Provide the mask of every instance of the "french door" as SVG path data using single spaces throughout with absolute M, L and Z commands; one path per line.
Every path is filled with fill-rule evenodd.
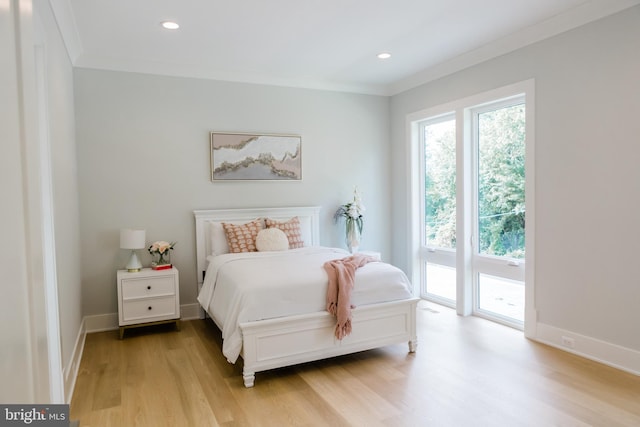
M 416 255 L 423 298 L 454 307 L 462 314 L 473 314 L 523 329 L 525 320 L 526 246 L 526 229 L 527 201 L 525 171 L 527 167 L 527 143 L 532 143 L 532 138 L 527 139 L 528 121 L 533 117 L 527 114 L 527 100 L 524 93 L 516 93 L 475 103 L 465 99 L 447 111 L 446 106 L 431 114 L 424 114 L 412 123 L 412 142 L 418 144 L 419 172 L 414 188 L 418 188 L 419 228 L 420 237 Z
M 472 257 L 473 313 L 523 328 L 525 301 L 525 139 L 525 97 L 519 96 L 471 109 L 472 142 L 473 206 L 473 229 L 471 239 Z

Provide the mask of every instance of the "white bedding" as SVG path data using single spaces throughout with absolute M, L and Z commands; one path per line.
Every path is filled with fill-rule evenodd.
M 211 256 L 198 301 L 222 330 L 223 344 L 223 353 L 229 362 L 235 363 L 242 349 L 242 337 L 239 324 L 243 322 L 324 311 L 326 307 L 327 275 L 322 267 L 325 261 L 343 258 L 351 254 L 341 249 L 320 247 L 308 247 L 280 252 L 257 252 Z M 355 284 L 352 293 L 351 303 L 356 306 L 411 298 L 411 287 L 406 275 L 399 269 L 383 262 L 371 262 L 356 271 Z

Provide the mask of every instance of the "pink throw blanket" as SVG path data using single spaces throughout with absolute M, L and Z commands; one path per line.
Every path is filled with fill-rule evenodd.
M 359 254 L 355 254 L 345 258 L 325 262 L 323 266 L 328 275 L 329 281 L 327 296 L 327 311 L 337 317 L 337 323 L 335 331 L 335 335 L 338 340 L 342 340 L 346 336 L 350 334 L 352 329 L 351 320 L 351 309 L 356 307 L 350 304 L 350 298 L 354 283 L 356 269 L 363 266 L 367 263 L 377 261 L 375 257 Z

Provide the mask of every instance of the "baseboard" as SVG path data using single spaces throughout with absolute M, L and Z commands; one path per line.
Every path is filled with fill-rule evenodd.
M 90 333 L 114 330 L 119 329 L 118 318 L 118 313 L 108 313 L 108 314 L 85 316 L 84 321 L 86 325 L 86 333 Z M 181 320 L 192 320 L 200 318 L 200 305 L 196 303 L 194 304 L 185 304 L 180 306 Z
M 66 403 L 70 404 L 73 394 L 83 352 L 86 335 L 86 324 L 85 319 L 83 319 L 80 326 L 74 347 L 69 363 L 63 370 L 64 386 Z
M 197 302 L 193 304 L 189 304 L 181 305 L 181 320 L 192 320 L 200 318 L 200 313 L 201 307 Z
M 640 351 L 635 350 L 624 347 L 562 329 L 549 325 L 538 323 L 536 327 L 536 336 L 532 339 L 569 352 L 630 373 L 640 376 Z M 563 339 L 573 343 L 573 347 L 563 343 Z
M 118 321 L 118 313 L 111 313 L 99 315 L 85 316 L 86 329 L 87 333 L 92 333 L 113 330 L 118 329 L 119 326 Z

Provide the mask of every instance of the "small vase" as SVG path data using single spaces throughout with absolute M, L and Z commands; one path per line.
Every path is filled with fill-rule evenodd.
M 351 253 L 356 253 L 358 250 L 361 238 L 360 231 L 355 221 L 346 221 L 346 243 L 348 248 Z
M 169 251 L 164 252 L 166 253 L 159 253 L 157 252 L 153 254 L 154 261 L 153 259 L 152 263 L 152 267 L 153 266 L 167 265 L 170 264 L 170 255 Z

